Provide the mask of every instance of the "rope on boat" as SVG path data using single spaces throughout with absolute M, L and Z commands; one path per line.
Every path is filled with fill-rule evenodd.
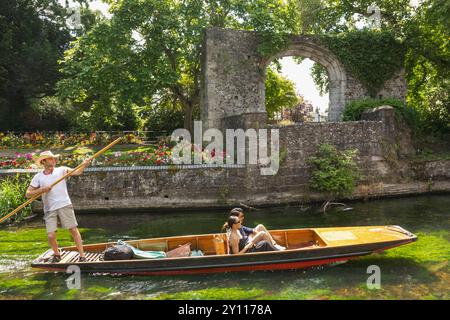
M 393 231 L 394 231 L 407 235 L 409 237 L 413 237 L 413 234 L 408 231 L 404 229 L 399 226 L 387 226 L 386 229 Z

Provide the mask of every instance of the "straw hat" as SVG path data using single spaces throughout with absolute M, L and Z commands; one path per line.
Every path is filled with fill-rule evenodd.
M 39 166 L 41 165 L 41 161 L 45 159 L 52 158 L 57 158 L 61 156 L 59 154 L 55 155 L 50 151 L 43 151 L 45 152 L 41 152 L 39 156 L 35 161 L 35 163 Z

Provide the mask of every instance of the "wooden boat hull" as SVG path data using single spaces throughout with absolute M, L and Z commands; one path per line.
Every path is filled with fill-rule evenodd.
M 68 252 L 59 263 L 49 263 L 44 260 L 52 253 L 48 251 L 32 262 L 32 267 L 58 271 L 65 271 L 69 265 L 79 265 L 81 272 L 115 274 L 152 275 L 168 275 L 214 273 L 245 271 L 268 270 L 298 269 L 344 261 L 386 250 L 390 248 L 406 244 L 417 240 L 416 236 L 397 226 L 388 226 L 392 228 L 400 228 L 395 231 L 387 231 L 390 236 L 379 237 L 378 241 L 358 241 L 359 235 L 363 233 L 361 230 L 390 230 L 385 227 L 322 228 L 314 229 L 295 229 L 270 231 L 277 242 L 288 246 L 288 250 L 283 251 L 250 253 L 238 255 L 217 255 L 213 253 L 208 243 L 208 238 L 211 242 L 213 235 L 204 235 L 151 239 L 136 241 L 128 241 L 131 245 L 154 246 L 164 239 L 168 244 L 168 248 L 187 242 L 193 243 L 194 249 L 204 249 L 207 255 L 175 258 L 151 259 L 139 259 L 112 261 L 102 261 L 98 259 L 90 259 L 86 262 L 77 262 L 78 254 L 73 247 L 63 248 L 63 252 Z M 108 244 L 98 244 L 84 247 L 96 257 Z M 312 239 L 315 244 L 308 246 L 302 245 L 305 240 Z

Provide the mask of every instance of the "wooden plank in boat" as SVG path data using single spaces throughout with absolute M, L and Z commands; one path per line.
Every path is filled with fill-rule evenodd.
M 102 254 L 100 253 L 92 253 L 92 256 L 91 261 L 93 262 L 98 260 L 98 256 Z
M 149 242 L 145 242 L 141 241 L 139 244 L 139 249 L 145 251 L 167 251 L 168 247 L 167 241 Z
M 67 261 L 70 263 L 78 262 L 79 257 L 79 253 L 77 251 L 75 255 L 72 255 L 74 256 Z
M 53 255 L 53 251 L 54 250 L 50 249 L 48 250 L 40 257 L 38 261 L 41 262 L 47 262 L 49 258 L 50 259 Z
M 85 252 L 85 257 L 87 262 L 92 261 L 93 256 L 94 254 L 90 252 Z
M 102 253 L 94 253 L 93 257 L 92 258 L 92 262 L 99 261 L 99 259 L 102 255 Z
M 325 240 L 330 241 L 341 241 L 352 240 L 356 240 L 357 238 L 353 232 L 349 231 L 329 231 L 327 232 L 322 232 L 321 235 Z
M 95 253 L 90 253 L 89 259 L 88 260 L 89 262 L 93 262 L 96 261 L 97 254 Z
M 77 256 L 78 254 L 78 252 L 76 251 L 71 251 L 62 259 L 61 259 L 60 263 L 68 263 L 72 258 Z
M 288 249 L 289 248 L 289 244 L 288 239 L 287 232 L 284 232 L 285 243 L 285 247 Z
M 96 255 L 95 261 L 101 261 L 102 260 L 104 255 L 102 254 L 104 253 L 100 253 Z
M 199 238 L 197 237 L 198 240 L 197 245 L 197 249 L 191 247 L 191 249 L 196 250 L 200 250 L 205 254 L 215 254 L 216 250 L 213 238 Z
M 93 262 L 98 261 L 98 257 L 100 254 L 98 253 L 93 252 L 89 253 L 89 258 L 86 260 L 89 262 Z

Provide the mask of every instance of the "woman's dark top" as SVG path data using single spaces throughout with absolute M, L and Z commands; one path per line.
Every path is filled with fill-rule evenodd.
M 238 247 L 239 251 L 243 250 L 244 247 L 248 244 L 249 240 L 249 236 L 247 234 L 243 233 L 240 232 L 240 233 L 242 237 L 239 241 Z M 229 245 L 229 252 L 232 253 L 233 253 L 230 241 Z M 230 239 L 231 240 L 231 237 L 230 235 Z
M 249 236 L 247 234 L 243 233 L 241 233 L 242 237 L 239 241 L 239 251 L 243 250 L 244 247 L 248 244 L 249 240 Z

